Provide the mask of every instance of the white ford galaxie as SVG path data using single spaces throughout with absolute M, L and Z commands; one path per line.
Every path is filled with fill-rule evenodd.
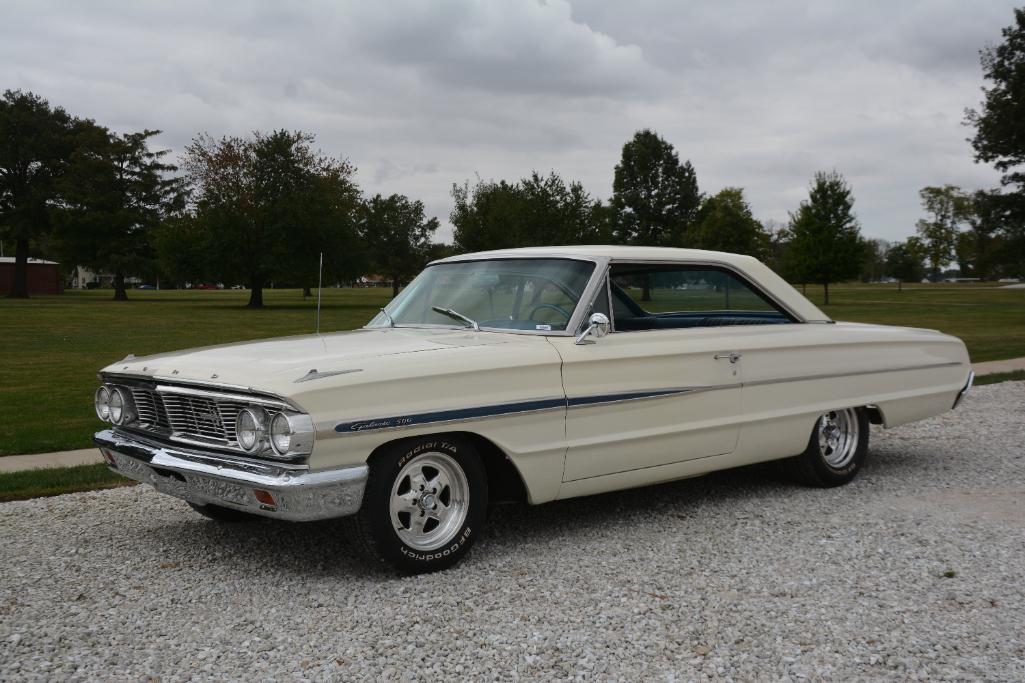
M 432 571 L 458 562 L 481 533 L 489 502 L 514 499 L 534 504 L 678 479 L 774 459 L 806 485 L 833 486 L 851 481 L 866 460 L 870 424 L 892 427 L 954 408 L 973 380 L 963 342 L 932 330 L 834 322 L 757 259 L 725 253 L 657 248 L 591 246 L 519 249 L 462 255 L 432 263 L 363 329 L 251 342 L 118 361 L 102 370 L 95 410 L 111 427 L 94 436 L 110 468 L 184 500 L 206 517 L 227 521 L 258 515 L 296 521 L 344 517 L 359 546 L 403 571 Z

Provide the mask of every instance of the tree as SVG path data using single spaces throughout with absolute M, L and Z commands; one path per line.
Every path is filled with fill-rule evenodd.
M 208 247 L 208 238 L 201 223 L 189 212 L 167 218 L 153 233 L 153 242 L 157 269 L 166 281 L 179 284 L 200 282 L 219 279 L 215 260 Z
M 537 171 L 515 183 L 504 181 L 478 181 L 476 185 L 453 185 L 452 194 L 455 204 L 449 218 L 455 227 L 454 240 L 458 251 L 471 251 L 528 246 L 594 243 L 608 237 L 605 227 L 607 223 L 601 204 L 591 198 L 579 182 L 567 183 L 554 171 L 543 177 Z
M 867 239 L 863 241 L 861 271 L 858 278 L 864 282 L 877 282 L 884 276 L 887 252 L 890 245 L 885 241 L 880 239 Z
M 1025 172 L 1019 169 L 1025 162 L 1025 8 L 1014 10 L 1015 23 L 1002 30 L 1003 42 L 999 45 L 987 47 L 980 52 L 984 78 L 992 84 L 989 88 L 983 88 L 984 98 L 979 110 L 967 110 L 966 123 L 976 128 L 976 134 L 971 140 L 977 161 L 991 163 L 1000 171 L 1005 173 L 1003 184 L 1025 184 Z
M 69 116 L 61 107 L 53 107 L 44 99 L 30 92 L 6 90 L 0 100 L 0 239 L 11 240 L 15 243 L 15 264 L 9 297 L 28 298 L 27 265 L 33 242 L 38 240 L 51 228 L 53 208 L 57 202 L 57 181 L 65 171 L 74 148 L 73 138 L 76 127 L 84 122 Z
M 790 229 L 793 235 L 787 252 L 788 270 L 802 282 L 814 282 L 824 285 L 824 304 L 829 305 L 829 284 L 857 277 L 860 268 L 862 247 L 859 224 L 853 211 L 854 200 L 851 188 L 841 174 L 834 172 L 818 172 L 810 187 L 808 200 L 802 201 L 797 211 L 790 214 Z
M 432 248 L 432 238 L 439 225 L 437 218 L 426 219 L 423 202 L 411 201 L 405 196 L 394 194 L 386 198 L 378 194 L 364 203 L 360 228 L 360 235 L 365 241 L 369 249 L 371 262 L 376 269 L 391 278 L 393 289 L 393 297 L 397 295 L 401 286 L 405 284 L 424 267 Z
M 656 246 L 688 246 L 692 239 L 691 232 L 696 220 L 701 199 L 694 170 L 689 161 L 681 163 L 672 145 L 650 130 L 646 129 L 637 132 L 623 147 L 620 161 L 615 168 L 612 197 L 610 201 L 614 214 L 614 239 L 617 243 Z
M 187 147 L 183 163 L 193 192 L 193 212 L 205 245 L 217 266 L 220 276 L 247 282 L 251 290 L 248 307 L 263 307 L 263 288 L 275 277 L 290 278 L 307 287 L 315 280 L 320 252 L 324 253 L 325 271 L 337 278 L 353 274 L 359 263 L 354 253 L 358 193 L 352 180 L 355 170 L 348 162 L 330 158 L 312 150 L 313 136 L 300 131 L 277 130 L 267 135 L 256 131 L 250 138 L 199 136 Z
M 127 274 L 156 269 L 152 238 L 154 231 L 169 215 L 184 208 L 184 189 L 181 179 L 171 176 L 178 168 L 161 160 L 168 152 L 164 150 L 152 151 L 148 140 L 161 132 L 153 130 L 118 135 L 95 126 L 80 134 L 78 146 L 60 183 L 62 206 L 58 214 L 58 231 L 62 251 L 78 264 L 110 271 L 114 274 L 114 300 L 127 301 L 126 278 Z
M 921 280 L 924 274 L 923 260 L 925 249 L 918 237 L 909 237 L 906 241 L 892 244 L 886 254 L 886 274 L 896 279 L 898 283 L 898 290 L 902 290 L 902 283 L 906 281 L 911 282 L 916 282 Z
M 753 216 L 749 205 L 744 198 L 742 188 L 729 187 L 703 200 L 698 216 L 692 243 L 697 248 L 744 254 L 762 258 L 766 255 L 769 236 L 758 221 Z
M 763 221 L 762 228 L 765 239 L 765 260 L 767 265 L 785 278 L 795 280 L 799 278 L 791 278 L 787 273 L 787 253 L 792 239 L 792 235 L 789 226 L 773 219 Z
M 975 136 L 971 138 L 976 160 L 993 164 L 1003 174 L 1002 183 L 1006 186 L 1017 186 L 1014 191 L 1003 194 L 992 191 L 987 209 L 992 211 L 990 218 L 999 218 L 1000 226 L 991 245 L 1000 244 L 1000 252 L 984 251 L 980 263 L 984 269 L 998 268 L 1011 275 L 1025 274 L 1025 152 L 1025 8 L 1014 9 L 1014 23 L 1002 30 L 1003 43 L 983 49 L 980 53 L 983 76 L 991 85 L 983 88 L 984 97 L 979 109 L 966 111 L 966 123 L 975 128 Z
M 924 242 L 933 280 L 938 280 L 941 268 L 952 260 L 958 236 L 960 223 L 964 220 L 968 207 L 966 197 L 959 187 L 950 185 L 939 187 L 925 187 L 919 192 L 924 210 L 931 216 L 927 219 L 920 219 L 916 225 L 917 232 Z

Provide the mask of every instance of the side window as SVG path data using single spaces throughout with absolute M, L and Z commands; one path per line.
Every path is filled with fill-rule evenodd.
M 788 323 L 792 321 L 790 317 L 745 281 L 724 268 L 679 264 L 612 264 L 610 284 L 614 327 L 616 331 Z

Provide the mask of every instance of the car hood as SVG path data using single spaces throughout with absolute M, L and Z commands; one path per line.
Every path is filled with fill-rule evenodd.
M 190 381 L 281 393 L 283 387 L 303 381 L 360 372 L 397 358 L 421 353 L 425 362 L 441 353 L 447 355 L 484 346 L 546 344 L 540 336 L 448 329 L 381 328 L 278 338 L 206 347 L 142 357 L 130 356 L 103 369 L 104 373 L 126 374 L 175 381 Z

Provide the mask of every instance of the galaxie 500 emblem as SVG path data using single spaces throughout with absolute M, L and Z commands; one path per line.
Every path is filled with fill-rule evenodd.
M 410 417 L 400 417 L 398 418 L 390 418 L 382 420 L 376 420 L 346 424 L 341 424 L 336 427 L 336 431 L 363 431 L 379 429 L 391 428 L 408 425 L 413 423 L 414 419 Z

